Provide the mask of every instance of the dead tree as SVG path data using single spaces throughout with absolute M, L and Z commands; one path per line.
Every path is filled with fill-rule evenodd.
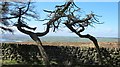
M 70 1 L 64 4 L 65 5 L 59 5 L 61 6 L 57 5 L 55 8 L 57 9 L 53 11 L 43 10 L 48 13 L 49 13 L 49 15 L 47 19 L 41 20 L 43 21 L 49 19 L 51 20 L 45 24 L 47 24 L 51 25 L 53 29 L 53 32 L 60 27 L 61 24 L 63 24 L 69 29 L 76 34 L 81 38 L 87 38 L 91 40 L 94 44 L 98 53 L 99 59 L 99 60 L 101 63 L 101 64 L 103 63 L 102 58 L 102 57 L 99 47 L 97 39 L 89 34 L 85 35 L 83 35 L 80 33 L 84 31 L 86 27 L 90 26 L 94 26 L 92 24 L 94 23 L 101 24 L 97 18 L 95 18 L 99 16 L 94 14 L 95 13 L 91 13 L 87 15 L 86 16 L 86 17 L 81 19 L 80 12 L 80 8 L 76 6 L 74 2 L 72 1 L 74 0 L 70 0 Z
M 42 43 L 40 39 L 39 38 L 39 37 L 44 36 L 49 32 L 49 27 L 51 26 L 47 25 L 47 28 L 45 32 L 39 33 L 40 32 L 36 33 L 33 32 L 29 31 L 28 31 L 22 28 L 23 27 L 30 29 L 35 29 L 33 28 L 32 28 L 26 25 L 23 26 L 22 22 L 21 21 L 21 15 L 22 17 L 21 11 L 21 7 L 19 10 L 20 15 L 19 13 L 18 24 L 16 24 L 17 29 L 21 32 L 30 36 L 39 46 L 40 51 L 46 65 L 49 65 L 49 60 L 47 55 L 43 47 L 42 48 Z
M 26 12 L 30 11 L 33 12 L 34 14 L 34 12 L 30 10 L 30 1 L 27 5 L 27 8 L 25 7 L 24 6 L 19 8 L 18 6 L 17 9 L 19 9 L 15 12 L 14 12 L 10 14 L 14 16 L 10 17 L 3 17 L 0 19 L 4 20 L 15 19 L 13 18 L 19 19 L 16 21 L 18 22 L 13 25 L 16 26 L 19 31 L 30 36 L 37 44 L 40 51 L 41 55 L 43 58 L 44 63 L 45 65 L 49 65 L 49 60 L 47 55 L 42 45 L 42 43 L 39 37 L 44 36 L 49 32 L 50 26 L 51 25 L 47 25 L 46 31 L 44 32 L 40 32 L 34 33 L 36 32 L 28 31 L 30 30 L 34 30 L 33 31 L 37 28 L 35 27 L 33 28 L 29 26 L 26 24 L 25 23 L 23 19 L 24 17 L 25 19 L 27 18 L 22 16 L 27 15 L 33 18 L 37 18 L 33 15 Z M 29 29 L 29 30 L 27 30 L 23 29 L 25 28 Z M 23 9 L 26 8 L 26 10 Z

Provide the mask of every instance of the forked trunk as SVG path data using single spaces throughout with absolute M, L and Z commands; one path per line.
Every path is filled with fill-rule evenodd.
M 18 26 L 17 27 L 20 32 L 21 30 L 21 32 L 26 34 L 30 36 L 36 43 L 38 45 L 39 51 L 40 52 L 42 57 L 43 57 L 43 60 L 45 65 L 49 65 L 49 60 L 47 55 L 43 47 L 42 48 L 42 44 L 40 40 L 36 34 L 32 32 L 28 31 L 25 30 Z

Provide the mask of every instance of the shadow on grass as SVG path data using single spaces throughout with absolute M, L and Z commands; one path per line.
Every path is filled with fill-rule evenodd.
M 71 65 L 73 66 L 65 65 L 48 65 L 50 66 L 42 65 L 33 65 L 25 64 L 21 65 L 17 64 L 12 64 L 14 65 L 2 65 L 2 67 L 112 67 L 108 65 Z

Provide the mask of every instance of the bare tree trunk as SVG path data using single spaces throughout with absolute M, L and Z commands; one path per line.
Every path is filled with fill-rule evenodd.
M 76 33 L 79 37 L 84 38 L 89 38 L 94 44 L 98 53 L 98 57 L 99 57 L 100 64 L 103 64 L 102 57 L 98 44 L 97 39 L 94 37 L 88 34 L 86 35 L 82 35 L 73 28 L 72 25 L 71 25 L 68 23 L 64 23 L 72 32 Z
M 22 27 L 21 16 L 20 14 L 18 21 L 18 24 L 16 26 L 19 31 L 30 36 L 37 44 L 38 45 L 40 45 L 38 47 L 40 51 L 42 58 L 43 56 L 44 63 L 45 65 L 49 65 L 49 60 L 47 55 L 43 47 L 42 48 L 42 44 L 39 38 L 37 37 L 42 36 L 43 36 L 47 34 L 49 31 L 49 25 L 47 25 L 47 28 L 45 32 L 41 33 L 36 33 L 26 30 L 22 28 L 23 26 Z M 28 28 L 32 28 L 25 25 L 24 26 L 24 27 Z M 21 10 L 20 9 L 20 13 L 21 15 Z M 38 34 L 39 34 L 39 35 L 38 36 Z
M 45 65 L 49 65 L 49 60 L 47 55 L 43 47 L 42 48 L 42 44 L 40 40 L 36 34 L 30 31 L 29 31 L 22 29 L 18 24 L 17 26 L 18 30 L 25 34 L 29 35 L 37 44 L 42 57 L 43 57 L 44 63 Z M 40 33 L 39 32 L 39 34 L 40 34 Z M 42 33 L 41 32 L 41 34 L 42 34 Z
M 78 33 L 76 33 L 79 37 L 84 38 L 89 38 L 94 44 L 98 53 L 99 61 L 100 61 L 100 65 L 103 64 L 102 57 L 98 44 L 98 42 L 96 38 L 88 34 L 86 35 L 82 35 Z
M 42 46 L 42 42 L 40 40 L 36 42 L 40 51 L 41 55 L 43 58 L 44 64 L 47 65 L 45 66 L 50 65 L 48 57 L 43 47 Z

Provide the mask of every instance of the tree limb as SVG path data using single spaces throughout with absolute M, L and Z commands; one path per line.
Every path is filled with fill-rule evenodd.
M 96 38 L 88 34 L 86 35 L 82 35 L 73 28 L 72 25 L 68 24 L 69 23 L 64 23 L 72 32 L 76 33 L 79 37 L 84 38 L 89 38 L 94 44 L 97 50 L 99 55 L 97 56 L 99 56 L 99 60 L 101 63 L 102 64 L 103 63 L 102 58 L 102 56 L 99 48 L 98 43 Z

